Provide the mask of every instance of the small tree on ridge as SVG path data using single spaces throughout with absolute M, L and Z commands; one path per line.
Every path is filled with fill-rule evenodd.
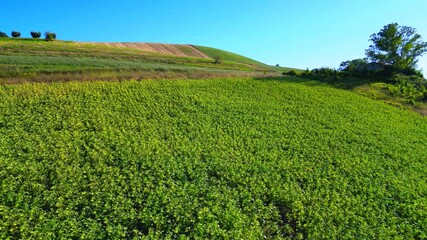
M 52 32 L 45 32 L 45 40 L 48 41 L 52 41 L 56 39 L 56 33 Z
M 33 39 L 34 37 L 36 39 L 41 37 L 41 34 L 42 33 L 33 31 L 30 33 Z
M 17 31 L 12 31 L 11 33 L 12 37 L 17 38 L 21 36 L 21 33 Z

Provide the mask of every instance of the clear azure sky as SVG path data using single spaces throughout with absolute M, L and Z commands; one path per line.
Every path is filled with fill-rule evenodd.
M 377 32 L 385 25 L 393 22 L 416 28 L 427 42 L 427 0 L 0 0 L 1 11 L 0 18 L 0 30 L 9 34 L 12 30 L 20 31 L 24 37 L 30 37 L 30 31 L 52 31 L 57 33 L 59 39 L 82 41 L 107 41 L 183 43 L 214 47 L 238 53 L 268 64 L 300 68 L 333 67 L 337 68 L 342 61 L 364 57 L 364 51 L 369 45 L 369 36 Z M 427 72 L 427 55 L 419 61 L 418 67 Z

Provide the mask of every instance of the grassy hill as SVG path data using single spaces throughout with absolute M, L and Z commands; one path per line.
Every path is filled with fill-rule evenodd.
M 207 57 L 195 48 L 191 46 L 165 44 L 125 43 L 108 44 L 104 43 L 99 44 L 59 41 L 49 42 L 41 40 L 0 38 L 0 82 L 7 83 L 12 83 L 30 81 L 61 81 L 71 78 L 75 80 L 104 80 L 143 79 L 160 77 L 165 78 L 196 78 L 234 76 L 280 75 L 282 69 L 274 69 L 260 63 L 253 65 L 248 63 L 247 58 L 227 52 L 227 55 L 235 58 L 228 58 L 220 64 L 215 64 L 214 59 Z M 193 57 L 199 55 L 204 57 Z
M 0 238 L 28 239 L 67 238 L 112 239 L 118 238 L 135 239 L 221 238 L 240 239 L 421 239 L 426 237 L 427 201 L 426 167 L 427 151 L 427 119 L 408 111 L 403 111 L 350 92 L 334 89 L 320 83 L 287 77 L 281 80 L 232 79 L 200 80 L 177 80 L 6 85 L 0 87 Z
M 213 59 L 216 57 L 220 57 L 223 61 L 236 62 L 245 64 L 249 66 L 255 66 L 260 68 L 261 69 L 266 69 L 280 72 L 294 70 L 298 72 L 303 71 L 300 69 L 281 67 L 271 66 L 255 60 L 246 57 L 241 55 L 226 51 L 219 49 L 201 46 L 197 46 L 193 45 L 193 46 L 208 56 Z
M 262 67 L 267 67 L 267 65 L 265 64 L 249 58 L 230 52 L 214 48 L 207 47 L 201 46 L 193 46 L 211 58 L 220 57 L 225 61 L 236 62 L 243 63 L 249 65 L 257 66 Z

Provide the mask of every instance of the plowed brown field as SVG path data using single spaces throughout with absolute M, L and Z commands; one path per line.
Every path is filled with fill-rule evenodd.
M 133 42 L 100 42 L 98 43 L 87 43 L 90 44 L 94 44 L 108 46 L 113 47 L 126 48 L 130 48 L 137 49 L 149 52 L 153 52 L 172 55 L 184 57 L 210 58 L 209 57 L 194 47 L 190 45 L 182 44 L 167 44 L 155 43 Z

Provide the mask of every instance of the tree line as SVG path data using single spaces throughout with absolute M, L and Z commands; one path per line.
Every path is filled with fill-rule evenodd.
M 52 41 L 56 39 L 56 33 L 47 31 L 49 32 L 45 32 L 44 36 L 46 41 Z M 35 31 L 31 31 L 30 34 L 33 39 L 39 39 L 41 36 L 42 35 L 41 32 Z M 21 36 L 21 32 L 17 31 L 12 31 L 11 34 L 12 37 L 15 38 L 20 38 Z M 8 38 L 9 36 L 5 33 L 0 31 L 0 37 Z

